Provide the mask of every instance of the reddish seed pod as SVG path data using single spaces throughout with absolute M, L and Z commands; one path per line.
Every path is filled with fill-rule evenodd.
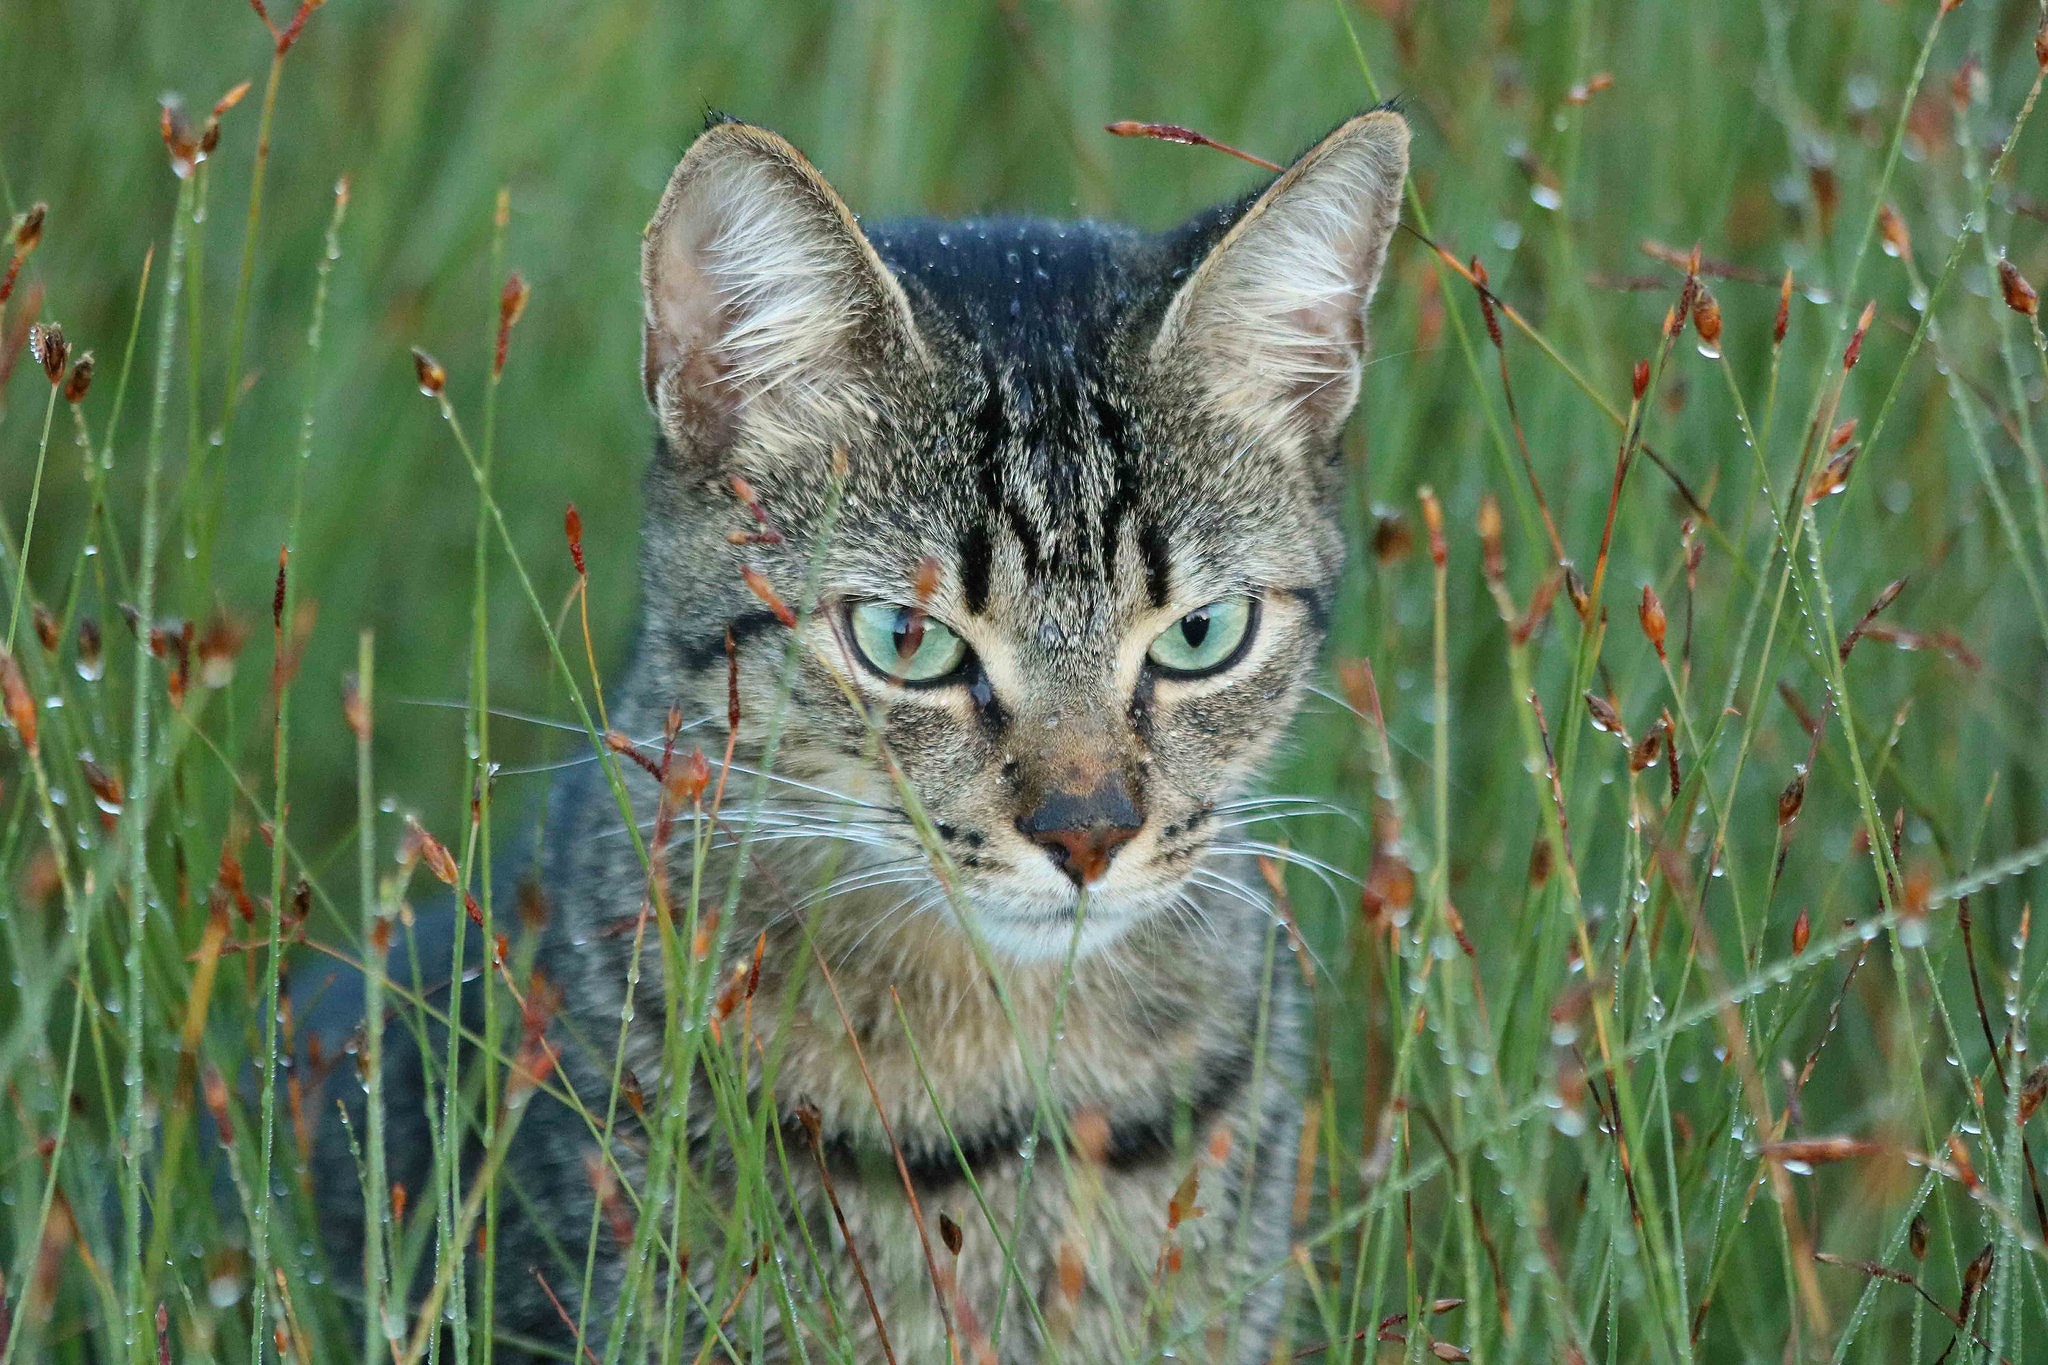
M 37 601 L 32 610 L 32 622 L 36 635 L 46 652 L 54 654 L 61 643 L 61 629 L 59 621 L 46 605 Z
M 431 398 L 441 398 L 448 378 L 446 371 L 439 361 L 422 349 L 415 347 L 412 351 L 418 385 L 422 394 Z
M 86 352 L 73 364 L 69 378 L 65 384 L 63 394 L 65 401 L 73 405 L 80 403 L 86 395 L 94 376 L 95 362 L 92 352 Z
M 1429 538 L 1432 561 L 1439 570 L 1447 564 L 1447 546 L 1444 535 L 1442 508 L 1432 488 L 1425 486 L 1417 490 Z
M 1722 329 L 1722 316 L 1717 300 L 1710 291 L 1702 287 L 1693 310 L 1693 323 L 1703 348 L 1718 351 Z
M 1802 770 L 1796 773 L 1779 797 L 1777 811 L 1778 826 L 1782 831 L 1796 819 L 1803 805 L 1807 787 L 1807 774 Z
M 1639 621 L 1644 634 L 1652 644 L 1661 661 L 1666 657 L 1665 643 L 1668 626 L 1667 616 L 1654 587 L 1646 583 L 1643 587 L 1639 608 Z
M 587 576 L 587 570 L 583 547 L 583 525 L 579 511 L 573 501 L 567 504 L 564 519 L 565 533 L 572 561 L 579 578 Z
M 1799 911 L 1791 930 L 1791 947 L 1795 956 L 1802 954 L 1806 949 L 1810 940 L 1811 927 L 1809 911 L 1803 905 Z
M 1805 504 L 1812 506 L 1832 495 L 1843 491 L 1846 487 L 1860 447 L 1851 445 L 1828 461 L 1826 465 L 1812 476 L 1806 491 Z
M 2038 64 L 2043 70 L 2048 70 L 2048 16 L 2044 16 L 2042 23 L 2037 29 L 2034 42 L 2034 50 Z
M 503 374 L 511 332 L 525 309 L 529 296 L 529 289 L 519 272 L 514 271 L 509 274 L 501 293 L 499 307 L 499 319 L 493 363 L 493 378 Z
M 1843 368 L 1845 372 L 1854 368 L 1859 358 L 1864 340 L 1875 316 L 1876 305 L 1873 299 L 1866 304 L 1843 355 Z
M 459 883 L 460 877 L 456 862 L 445 845 L 422 827 L 416 820 L 408 819 L 408 842 L 423 860 L 433 876 L 444 884 L 453 887 Z
M 2001 257 L 1998 266 L 1999 281 L 2005 303 L 2011 310 L 2028 317 L 2035 317 L 2038 313 L 2038 295 L 2035 289 L 2009 260 Z
M 1774 323 L 1773 337 L 1774 345 L 1782 343 L 1788 330 L 1790 305 L 1793 291 L 1794 277 L 1789 267 L 1782 278 L 1778 307 Z
M 787 628 L 794 628 L 798 623 L 796 614 L 780 596 L 765 576 L 749 566 L 742 569 L 742 577 L 749 589 L 765 604 L 780 623 Z
M 12 244 L 15 255 L 24 256 L 33 251 L 41 240 L 48 210 L 47 203 L 37 202 L 17 220 L 12 235 Z
M 68 346 L 61 324 L 52 323 L 46 326 L 38 323 L 29 327 L 28 346 L 31 357 L 40 364 L 50 382 L 54 385 L 63 381 L 65 367 L 68 362 Z
M 2031 1070 L 2023 1081 L 2020 1092 L 2018 1116 L 2019 1122 L 2024 1125 L 2048 1098 L 2048 1063 L 2042 1063 Z
M 1632 390 L 1634 401 L 1641 402 L 1649 387 L 1650 369 L 1647 360 L 1639 360 L 1634 363 L 1632 378 Z
M 1909 259 L 1911 254 L 1910 233 L 1897 211 L 1889 204 L 1880 205 L 1878 222 L 1883 249 L 1887 255 L 1902 259 Z
M 38 747 L 38 712 L 24 676 L 12 655 L 0 649 L 0 700 L 4 700 L 5 710 L 25 749 L 34 754 Z
M 954 1219 L 942 1210 L 939 1216 L 939 1223 L 942 1240 L 950 1253 L 956 1256 L 960 1253 L 964 1240 L 962 1230 Z
M 1501 511 L 1497 500 L 1490 491 L 1482 496 L 1477 519 L 1477 529 L 1482 542 L 1483 560 L 1483 571 L 1489 582 L 1500 582 L 1504 576 L 1505 560 L 1502 533 L 1503 528 Z

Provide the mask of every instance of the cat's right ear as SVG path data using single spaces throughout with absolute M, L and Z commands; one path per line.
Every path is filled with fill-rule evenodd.
M 642 273 L 645 319 L 642 379 L 670 448 L 686 458 L 717 459 L 742 439 L 773 446 L 804 446 L 846 439 L 848 426 L 867 406 L 871 379 L 893 362 L 922 362 L 924 353 L 903 290 L 869 244 L 845 203 L 792 144 L 764 128 L 723 121 L 701 133 L 675 170 L 643 240 Z

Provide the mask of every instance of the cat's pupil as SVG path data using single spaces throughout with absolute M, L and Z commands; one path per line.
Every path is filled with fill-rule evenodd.
M 892 635 L 898 661 L 908 661 L 916 655 L 921 645 L 926 630 L 926 619 L 923 612 L 908 608 L 897 610 L 892 629 Z
M 1190 648 L 1199 649 L 1208 635 L 1211 622 L 1208 608 L 1204 607 L 1188 614 L 1181 620 L 1181 629 L 1185 640 Z

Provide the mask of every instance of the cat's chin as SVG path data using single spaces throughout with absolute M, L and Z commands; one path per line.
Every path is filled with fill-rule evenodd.
M 1010 960 L 1023 963 L 1061 962 L 1071 955 L 1079 960 L 1109 947 L 1146 916 L 1144 911 L 1097 905 L 1080 914 L 1077 907 L 1032 911 L 1019 908 L 980 911 L 977 925 L 990 950 Z
M 1139 926 L 1154 918 L 1176 897 L 1171 890 L 1152 888 L 1133 892 L 1106 888 L 1082 895 L 1063 882 L 1059 885 L 977 890 L 973 895 L 978 932 L 992 951 L 1018 963 L 1064 962 L 1071 956 L 1080 960 L 1109 948 Z

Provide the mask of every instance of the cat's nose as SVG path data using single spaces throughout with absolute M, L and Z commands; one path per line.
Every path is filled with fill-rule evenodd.
M 1080 887 L 1101 878 L 1118 850 L 1142 829 L 1143 818 L 1122 778 L 1111 775 L 1090 791 L 1079 792 L 1055 790 L 1045 794 L 1035 809 L 1018 821 L 1018 831 L 1045 849 L 1056 865 Z

